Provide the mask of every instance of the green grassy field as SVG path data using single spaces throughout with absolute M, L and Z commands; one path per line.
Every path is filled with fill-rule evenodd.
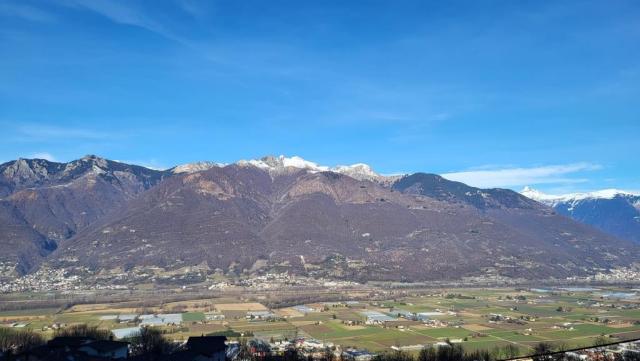
M 463 338 L 471 335 L 473 332 L 465 329 L 459 328 L 444 327 L 446 328 L 437 328 L 415 331 L 421 334 L 434 338 Z
M 203 312 L 187 312 L 182 315 L 182 317 L 183 321 L 188 322 L 194 322 L 201 321 L 205 320 L 205 316 Z
M 12 311 L 0 311 L 0 317 L 25 316 L 35 316 L 50 315 L 55 313 L 60 309 L 56 308 L 41 308 L 39 309 L 16 310 Z

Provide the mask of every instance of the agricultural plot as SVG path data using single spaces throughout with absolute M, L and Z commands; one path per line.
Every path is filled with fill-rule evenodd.
M 59 310 L 56 308 L 43 308 L 39 309 L 16 310 L 10 311 L 0 311 L 0 319 L 3 318 L 19 317 L 24 316 L 33 317 L 49 315 L 57 312 Z
M 190 300 L 169 303 L 154 308 L 136 309 L 121 303 L 76 305 L 67 309 L 50 308 L 0 312 L 0 327 L 28 327 L 50 338 L 54 333 L 53 327 L 63 327 L 75 324 L 87 324 L 110 330 L 136 329 L 147 320 L 171 315 L 171 322 L 155 324 L 147 322 L 150 327 L 160 327 L 171 339 L 184 340 L 190 336 L 205 334 L 226 334 L 230 339 L 241 336 L 262 338 L 266 340 L 305 337 L 333 343 L 345 347 L 351 346 L 376 351 L 388 350 L 391 346 L 407 346 L 433 344 L 447 339 L 462 343 L 466 350 L 489 349 L 499 346 L 512 345 L 522 350 L 529 350 L 540 342 L 563 344 L 568 347 L 589 346 L 600 336 L 613 340 L 640 338 L 640 303 L 637 299 L 603 300 L 599 294 L 621 292 L 625 290 L 566 291 L 555 289 L 545 293 L 502 288 L 498 289 L 475 289 L 431 290 L 422 294 L 386 300 L 354 303 L 339 302 L 325 303 L 318 302 L 272 310 L 258 302 L 248 302 L 228 296 L 216 299 Z M 274 315 L 268 319 L 247 318 L 248 313 L 264 311 Z M 388 315 L 373 324 L 365 324 L 372 312 Z M 224 315 L 224 319 L 207 319 L 204 314 L 211 312 Z M 426 316 L 419 320 L 408 320 L 413 313 Z
M 196 322 L 203 321 L 205 320 L 205 316 L 203 312 L 188 312 L 182 314 L 182 320 L 186 322 Z
M 463 338 L 472 335 L 471 331 L 461 328 L 442 327 L 444 328 L 432 328 L 417 330 L 416 332 L 436 339 L 455 338 Z
M 243 311 L 247 312 L 252 311 L 266 311 L 267 307 L 259 303 L 243 303 L 237 302 L 239 303 L 224 303 L 214 304 L 215 308 L 216 309 L 221 312 L 228 311 Z

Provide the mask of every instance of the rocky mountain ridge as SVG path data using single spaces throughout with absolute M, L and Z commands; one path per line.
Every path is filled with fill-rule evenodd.
M 89 156 L 69 163 L 57 163 L 40 160 L 18 160 L 0 165 L 2 196 L 0 200 L 0 245 L 7 250 L 2 261 L 20 273 L 33 271 L 42 264 L 69 269 L 88 269 L 95 272 L 142 267 L 177 268 L 202 264 L 208 269 L 235 275 L 272 270 L 359 280 L 409 280 L 454 279 L 482 274 L 529 278 L 562 277 L 587 274 L 612 267 L 627 266 L 638 261 L 638 247 L 556 214 L 552 209 L 512 191 L 503 189 L 478 189 L 431 174 L 418 173 L 401 177 L 384 177 L 362 165 L 328 168 L 298 158 L 266 157 L 258 161 L 243 161 L 233 164 L 202 163 L 159 171 Z
M 157 171 L 142 167 L 108 160 L 92 155 L 67 163 L 60 163 L 39 159 L 20 159 L 0 165 L 0 239 L 4 251 L 0 261 L 15 263 L 19 272 L 25 272 L 35 267 L 62 242 L 72 237 L 78 230 L 88 226 L 107 214 L 116 211 L 138 195 L 158 183 L 168 174 L 163 171 Z

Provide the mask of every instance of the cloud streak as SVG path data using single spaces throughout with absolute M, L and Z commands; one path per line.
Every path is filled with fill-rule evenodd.
M 100 15 L 116 23 L 125 25 L 134 26 L 151 32 L 166 38 L 183 44 L 188 45 L 187 41 L 168 29 L 159 22 L 153 19 L 142 12 L 126 5 L 128 2 L 121 3 L 121 2 L 101 0 L 83 1 L 70 0 L 62 4 L 72 7 L 90 11 Z
M 29 6 L 22 4 L 16 4 L 4 3 L 0 5 L 0 16 L 16 17 L 24 20 L 36 22 L 44 22 L 44 23 L 56 21 L 56 18 L 52 15 L 39 9 Z
M 50 161 L 56 161 L 56 159 L 51 153 L 45 152 L 38 152 L 30 155 L 29 158 L 42 159 L 44 159 Z
M 18 126 L 16 130 L 20 140 L 35 141 L 51 139 L 74 139 L 97 140 L 107 139 L 114 135 L 109 133 L 88 129 L 72 127 L 62 127 L 47 125 L 27 124 L 25 125 Z
M 577 163 L 524 168 L 524 167 L 486 169 L 479 169 L 441 174 L 444 178 L 455 181 L 459 181 L 470 185 L 483 188 L 498 187 L 510 187 L 541 184 L 556 184 L 561 183 L 566 184 L 587 182 L 588 180 L 584 178 L 571 177 L 570 175 L 578 173 L 598 170 L 603 168 L 600 165 L 591 163 L 582 162 Z

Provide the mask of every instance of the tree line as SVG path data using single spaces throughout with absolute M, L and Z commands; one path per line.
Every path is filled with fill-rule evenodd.
M 509 344 L 489 350 L 480 350 L 466 351 L 461 344 L 447 342 L 447 345 L 425 347 L 416 354 L 400 351 L 385 352 L 375 356 L 372 361 L 486 361 L 507 360 L 523 356 L 515 345 Z M 131 356 L 139 356 L 142 361 L 154 361 L 181 349 L 181 345 L 167 340 L 160 329 L 145 327 L 135 336 L 125 340 L 130 343 L 130 350 Z M 0 328 L 0 351 L 9 361 L 14 356 L 28 351 L 34 348 L 45 344 L 44 337 L 30 329 L 18 330 L 7 328 Z M 237 359 L 243 361 L 336 361 L 336 356 L 332 350 L 328 348 L 311 356 L 306 356 L 293 347 L 287 349 L 282 355 L 274 356 L 268 353 L 264 356 L 259 357 L 251 353 L 246 339 L 241 339 L 240 348 Z M 541 342 L 534 347 L 533 351 L 529 353 L 533 361 L 577 361 L 581 360 L 575 354 L 567 351 L 566 345 L 561 344 L 555 345 L 545 342 Z M 54 337 L 88 337 L 98 340 L 107 340 L 112 338 L 112 332 L 93 326 L 80 324 L 58 330 L 54 333 Z M 592 348 L 587 350 L 592 354 L 592 358 L 613 361 L 640 361 L 640 352 L 622 352 L 608 355 L 604 346 L 609 345 L 604 337 L 599 337 Z

